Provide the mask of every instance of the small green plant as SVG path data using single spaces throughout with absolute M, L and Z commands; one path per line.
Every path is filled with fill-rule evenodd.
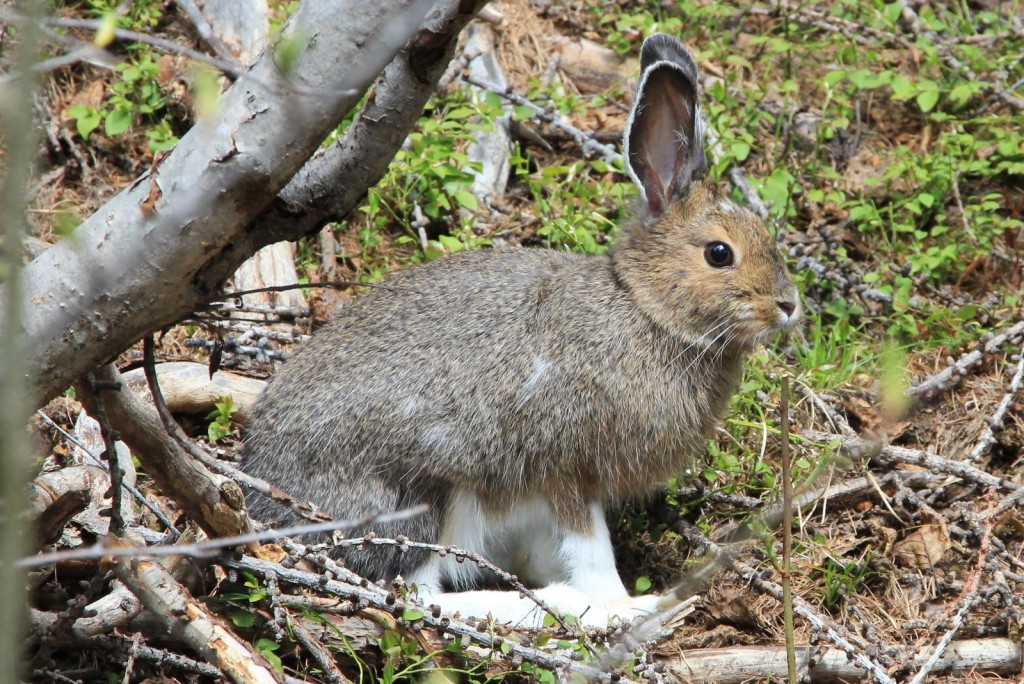
M 115 17 L 117 26 L 136 31 L 145 31 L 153 29 L 164 19 L 163 3 L 159 0 L 135 0 L 127 3 L 120 0 L 85 0 L 90 12 L 102 18 Z
M 272 640 L 265 638 L 260 638 L 255 641 L 253 645 L 256 649 L 271 665 L 275 669 L 280 672 L 284 672 L 284 667 L 281 658 L 275 653 L 280 649 L 280 645 Z
M 75 121 L 76 129 L 80 136 L 87 139 L 102 123 L 105 134 L 110 137 L 116 137 L 129 131 L 133 124 L 144 120 L 153 123 L 146 131 L 149 149 L 154 152 L 167 149 L 177 142 L 168 120 L 161 118 L 166 102 L 157 80 L 159 68 L 151 53 L 139 50 L 134 57 L 114 68 L 115 78 L 102 105 L 96 108 L 79 104 L 69 108 L 67 113 Z
M 825 563 L 818 569 L 821 574 L 820 597 L 823 605 L 830 610 L 837 609 L 846 596 L 855 594 L 875 573 L 871 568 L 872 552 L 868 548 L 859 559 L 844 561 L 831 557 L 826 558 Z
M 216 402 L 214 410 L 207 414 L 207 419 L 211 421 L 208 426 L 207 436 L 211 443 L 217 443 L 229 437 L 235 436 L 235 430 L 232 424 L 231 416 L 237 409 L 234 404 L 232 396 L 228 395 Z
M 266 598 L 267 594 L 267 590 L 262 585 L 257 577 L 251 573 L 243 572 L 244 581 L 243 585 L 248 591 L 248 593 L 233 592 L 225 594 L 224 599 L 232 601 L 244 601 L 252 604 L 257 603 Z
M 268 593 L 257 578 L 250 573 L 243 573 L 244 581 L 243 585 L 247 592 L 228 592 L 222 597 L 233 605 L 228 611 L 228 615 L 234 625 L 241 628 L 252 628 L 257 622 L 256 614 L 248 607 L 264 600 Z M 243 604 L 249 604 L 244 607 L 238 606 L 239 601 Z

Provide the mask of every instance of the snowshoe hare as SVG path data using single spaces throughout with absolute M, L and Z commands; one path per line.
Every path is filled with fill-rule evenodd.
M 617 573 L 604 512 L 606 503 L 647 495 L 699 456 L 738 386 L 746 352 L 795 326 L 800 310 L 798 294 L 776 246 L 760 220 L 722 195 L 707 177 L 695 60 L 677 39 L 659 33 L 642 44 L 640 85 L 625 134 L 625 159 L 642 198 L 642 214 L 605 255 L 591 256 L 528 248 L 463 252 L 393 276 L 384 288 L 371 289 L 310 340 L 275 376 L 252 415 L 244 448 L 244 469 L 345 520 L 428 502 L 430 513 L 401 523 L 372 525 L 375 534 L 458 546 L 481 554 L 534 587 L 551 607 L 603 627 L 611 617 L 632 618 L 653 610 L 659 597 L 630 597 Z M 371 580 L 401 576 L 441 610 L 534 626 L 544 617 L 532 602 L 515 592 L 484 589 L 489 580 L 474 564 L 419 551 L 369 546 L 341 554 L 350 568 Z M 295 518 L 277 505 L 253 494 L 250 505 L 255 517 L 288 524 Z

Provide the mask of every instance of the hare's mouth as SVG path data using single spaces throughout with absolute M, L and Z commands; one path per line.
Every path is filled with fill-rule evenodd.
M 750 320 L 744 321 L 745 325 L 738 325 L 735 336 L 735 343 L 748 349 L 768 344 L 781 335 L 788 334 L 796 330 L 801 314 L 801 310 L 798 304 L 787 310 L 782 309 L 758 320 Z

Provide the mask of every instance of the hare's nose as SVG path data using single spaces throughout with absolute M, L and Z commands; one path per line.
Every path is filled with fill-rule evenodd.
M 777 301 L 777 305 L 787 318 L 792 316 L 795 310 L 796 304 L 790 301 Z

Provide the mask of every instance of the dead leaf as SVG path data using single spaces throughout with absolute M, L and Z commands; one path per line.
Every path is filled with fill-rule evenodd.
M 69 107 L 77 105 L 98 109 L 102 103 L 105 91 L 106 82 L 102 79 L 98 79 L 91 82 L 76 93 L 69 103 Z
M 280 545 L 273 543 L 259 545 L 253 554 L 258 558 L 272 562 L 281 563 L 288 555 Z
M 893 545 L 894 559 L 897 565 L 910 568 L 930 568 L 938 564 L 942 557 L 952 544 L 947 532 L 942 526 L 933 524 L 925 524 L 917 529 L 902 540 Z

